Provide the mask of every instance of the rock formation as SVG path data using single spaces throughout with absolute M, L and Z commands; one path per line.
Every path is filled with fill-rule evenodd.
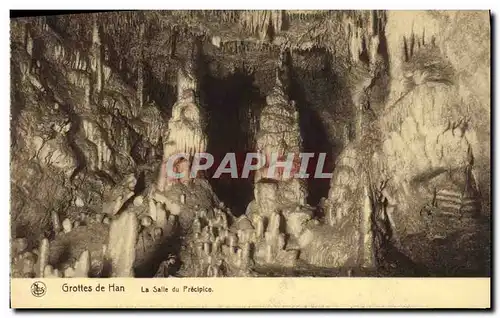
M 345 270 L 382 276 L 409 275 L 489 275 L 490 195 L 489 19 L 486 12 L 308 11 L 224 11 L 120 12 L 12 19 L 11 24 L 11 274 L 15 277 L 105 277 L 230 276 L 293 275 L 343 275 Z M 235 152 L 254 148 L 267 162 L 248 181 L 248 195 L 229 185 L 230 196 L 250 199 L 241 203 L 246 212 L 228 209 L 209 171 L 196 172 L 192 164 L 198 154 L 212 151 Z M 325 152 L 334 159 L 332 179 L 322 187 L 319 180 L 295 178 L 303 152 Z M 289 177 L 282 166 L 272 171 L 273 160 L 284 161 L 289 154 L 294 158 Z M 241 123 L 230 125 L 232 136 L 223 136 L 217 128 L 237 118 Z

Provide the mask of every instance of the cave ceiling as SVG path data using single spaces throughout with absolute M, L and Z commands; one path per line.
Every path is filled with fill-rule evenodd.
M 326 67 L 332 67 L 340 72 L 348 70 L 353 66 L 349 61 L 348 34 L 352 30 L 346 30 L 342 19 L 350 15 L 357 26 L 361 27 L 368 22 L 371 12 L 323 11 L 287 11 L 283 10 L 269 11 L 183 11 L 156 11 L 102 12 L 95 15 L 74 14 L 29 18 L 43 20 L 54 29 L 62 41 L 71 42 L 76 48 L 89 49 L 92 42 L 92 30 L 87 26 L 91 19 L 97 19 L 107 54 L 108 60 L 115 61 L 131 71 L 136 69 L 140 51 L 146 64 L 159 81 L 175 82 L 177 70 L 187 57 L 192 56 L 198 47 L 207 65 L 205 70 L 215 77 L 224 77 L 239 70 L 248 73 L 256 74 L 260 81 L 258 85 L 265 93 L 273 84 L 276 65 L 282 52 L 287 49 L 298 67 L 311 72 L 320 71 Z M 138 36 L 142 24 L 145 29 L 145 37 L 141 41 Z M 349 74 L 356 74 L 350 69 Z

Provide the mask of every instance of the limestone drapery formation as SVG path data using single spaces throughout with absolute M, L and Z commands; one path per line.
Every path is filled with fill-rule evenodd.
M 160 223 L 165 223 L 164 211 L 179 216 L 182 225 L 189 224 L 194 216 L 194 208 L 209 209 L 219 201 L 207 181 L 191 175 L 192 162 L 195 155 L 206 152 L 207 138 L 206 131 L 206 121 L 204 113 L 200 106 L 197 92 L 198 88 L 195 69 L 192 61 L 188 61 L 185 68 L 179 69 L 177 80 L 177 102 L 173 105 L 172 116 L 169 121 L 164 136 L 163 158 L 156 188 L 153 189 L 150 195 L 150 215 L 156 220 L 161 219 Z M 177 178 L 174 174 L 182 174 Z M 178 154 L 181 157 L 175 158 Z
M 487 239 L 483 236 L 489 227 L 484 217 L 489 214 L 480 203 L 486 197 L 481 192 L 478 159 L 484 151 L 478 139 L 477 129 L 485 129 L 483 120 L 474 119 L 478 127 L 471 126 L 472 118 L 477 116 L 471 107 L 485 107 L 478 105 L 477 98 L 470 95 L 456 71 L 464 66 L 443 56 L 445 50 L 454 57 L 457 53 L 447 48 L 446 40 L 438 35 L 444 28 L 439 19 L 421 11 L 410 19 L 425 21 L 426 27 L 419 30 L 407 30 L 402 26 L 404 18 L 410 16 L 402 13 L 398 15 L 391 12 L 387 25 L 393 59 L 391 66 L 391 93 L 382 112 L 362 138 L 348 146 L 337 161 L 327 202 L 327 219 L 330 224 L 336 224 L 351 213 L 356 208 L 355 201 L 349 198 L 356 197 L 362 190 L 362 186 L 354 181 L 359 179 L 362 171 L 370 171 L 372 186 L 380 196 L 383 210 L 390 226 L 392 243 L 403 253 L 419 264 L 425 264 L 426 271 L 437 272 L 441 275 L 454 275 L 458 272 L 485 270 L 488 265 Z M 451 14 L 452 19 L 461 19 L 465 17 L 479 18 L 471 13 Z M 399 46 L 395 45 L 397 33 L 400 35 Z M 469 264 L 478 258 L 482 258 L 473 266 Z M 462 248 L 469 252 L 463 253 L 457 252 Z M 482 51 L 487 50 L 481 42 Z

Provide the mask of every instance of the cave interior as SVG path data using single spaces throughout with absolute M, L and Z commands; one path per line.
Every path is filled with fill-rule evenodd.
M 447 105 L 437 117 L 460 128 L 464 108 L 449 100 L 455 86 L 464 85 L 456 74 L 458 50 L 452 51 L 452 62 L 444 57 L 442 44 L 455 34 L 443 39 L 417 31 L 401 35 L 402 42 L 388 37 L 392 17 L 385 11 L 200 11 L 157 11 L 109 12 L 15 18 L 11 20 L 11 198 L 11 239 L 26 239 L 28 248 L 41 250 L 40 238 L 54 239 L 52 218 L 76 220 L 83 214 L 100 214 L 110 192 L 119 187 L 130 173 L 139 176 L 136 186 L 118 212 L 134 208 L 140 192 L 144 198 L 159 174 L 167 135 L 167 123 L 173 120 L 174 107 L 179 103 L 179 70 L 189 63 L 194 63 L 192 74 L 208 152 L 219 162 L 227 152 L 236 152 L 238 164 L 243 162 L 245 153 L 256 151 L 261 113 L 278 79 L 284 83 L 285 96 L 296 106 L 303 152 L 326 153 L 324 172 L 333 172 L 333 179 L 307 178 L 305 205 L 313 210 L 314 218 L 334 228 L 340 235 L 338 251 L 325 252 L 340 255 L 346 228 L 359 221 L 334 209 L 356 210 L 347 201 L 361 201 L 366 177 L 374 187 L 394 165 L 397 172 L 387 178 L 389 193 L 383 192 L 384 204 L 396 198 L 398 217 L 381 217 L 387 225 L 374 216 L 371 220 L 373 249 L 384 250 L 381 257 L 377 251 L 374 258 L 397 259 L 384 268 L 394 275 L 486 275 L 489 271 L 489 231 L 481 230 L 489 227 L 489 191 L 481 191 L 479 215 L 466 225 L 445 219 L 433 219 L 431 227 L 419 217 L 428 187 L 467 187 L 469 181 L 454 177 L 449 180 L 437 169 L 426 168 L 416 152 L 398 161 L 392 157 L 406 151 L 400 143 L 415 143 L 420 118 L 411 119 L 411 105 L 433 98 L 433 103 Z M 236 218 L 244 216 L 255 196 L 253 178 L 211 178 L 212 168 L 206 177 L 215 195 Z M 481 122 L 478 110 L 468 107 L 466 116 L 474 122 L 474 140 L 466 132 L 467 146 L 474 152 L 475 188 L 489 188 L 489 157 L 482 147 L 488 147 L 489 123 Z M 146 263 L 136 267 L 136 276 L 153 276 L 168 250 L 175 254 L 177 240 L 170 239 L 160 245 Z M 54 246 L 63 249 L 86 236 L 108 236 L 98 225 L 88 229 L 73 222 L 74 238 L 60 239 Z M 445 154 L 443 169 L 454 176 L 465 164 L 450 163 L 463 154 Z M 341 256 L 323 256 L 313 275 L 345 275 L 334 271 L 324 274 L 319 268 L 340 262 Z M 433 236 L 427 250 L 420 242 L 438 224 L 455 230 Z M 458 247 L 451 242 L 464 233 L 474 237 Z M 416 74 L 409 81 L 407 73 L 428 75 L 424 84 L 417 84 Z M 89 246 L 83 244 L 66 253 L 77 255 Z M 432 170 L 437 175 L 423 179 L 416 178 Z M 484 96 L 476 91 L 476 104 Z M 355 265 L 331 265 L 336 269 Z M 375 157 L 385 164 L 380 170 Z M 392 145 L 393 152 L 387 151 L 386 144 Z M 418 171 L 408 166 L 423 166 Z M 398 91 L 399 82 L 406 85 Z

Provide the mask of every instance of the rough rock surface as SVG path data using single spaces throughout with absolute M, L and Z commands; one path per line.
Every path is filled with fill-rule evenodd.
M 388 36 L 393 39 L 390 53 L 395 57 L 399 51 L 401 58 L 395 58 L 394 66 L 391 70 L 394 84 L 386 106 L 371 127 L 366 127 L 365 135 L 356 143 L 350 144 L 339 157 L 331 183 L 329 198 L 326 202 L 328 222 L 333 225 L 358 209 L 354 200 L 362 190 L 362 186 L 358 181 L 364 172 L 369 172 L 371 185 L 379 192 L 385 203 L 385 209 L 391 227 L 393 244 L 415 262 L 426 266 L 429 271 L 437 275 L 477 274 L 484 275 L 488 272 L 489 256 L 487 235 L 489 228 L 487 217 L 490 212 L 484 187 L 489 188 L 489 182 L 484 179 L 485 172 L 483 163 L 489 156 L 485 152 L 479 139 L 483 139 L 488 122 L 477 117 L 478 111 L 486 106 L 477 104 L 478 97 L 464 95 L 462 75 L 455 75 L 462 66 L 460 60 L 444 58 L 443 47 L 450 47 L 436 32 L 445 28 L 426 12 L 411 17 L 425 21 L 425 32 L 419 34 L 415 30 L 403 39 L 404 45 L 396 46 L 393 32 L 404 33 L 403 29 L 395 29 L 395 24 L 402 21 L 404 14 L 391 13 L 392 19 L 388 24 Z M 453 18 L 460 20 L 460 15 L 481 19 L 468 13 L 453 14 Z M 427 28 L 427 21 L 433 21 L 433 27 Z M 484 50 L 478 50 L 477 54 L 483 54 Z
M 125 12 L 20 19 L 11 22 L 11 197 L 12 275 L 17 277 L 154 276 L 251 276 L 274 271 L 289 273 L 328 275 L 350 275 L 353 268 L 379 275 L 488 275 L 490 255 L 490 129 L 488 15 L 484 12 L 317 12 L 275 10 L 271 11 Z M 258 150 L 269 159 L 271 153 L 326 152 L 335 162 L 331 181 L 285 179 L 280 173 L 264 178 L 265 166 L 253 180 L 249 179 L 247 209 L 234 214 L 219 198 L 220 194 L 205 174 L 175 180 L 167 177 L 166 162 L 171 155 L 185 153 L 189 157 L 174 163 L 175 172 L 190 173 L 194 154 L 212 149 L 223 151 Z M 244 122 L 229 125 L 233 130 L 214 129 L 228 124 L 228 118 Z M 237 194 L 230 179 L 228 189 Z

